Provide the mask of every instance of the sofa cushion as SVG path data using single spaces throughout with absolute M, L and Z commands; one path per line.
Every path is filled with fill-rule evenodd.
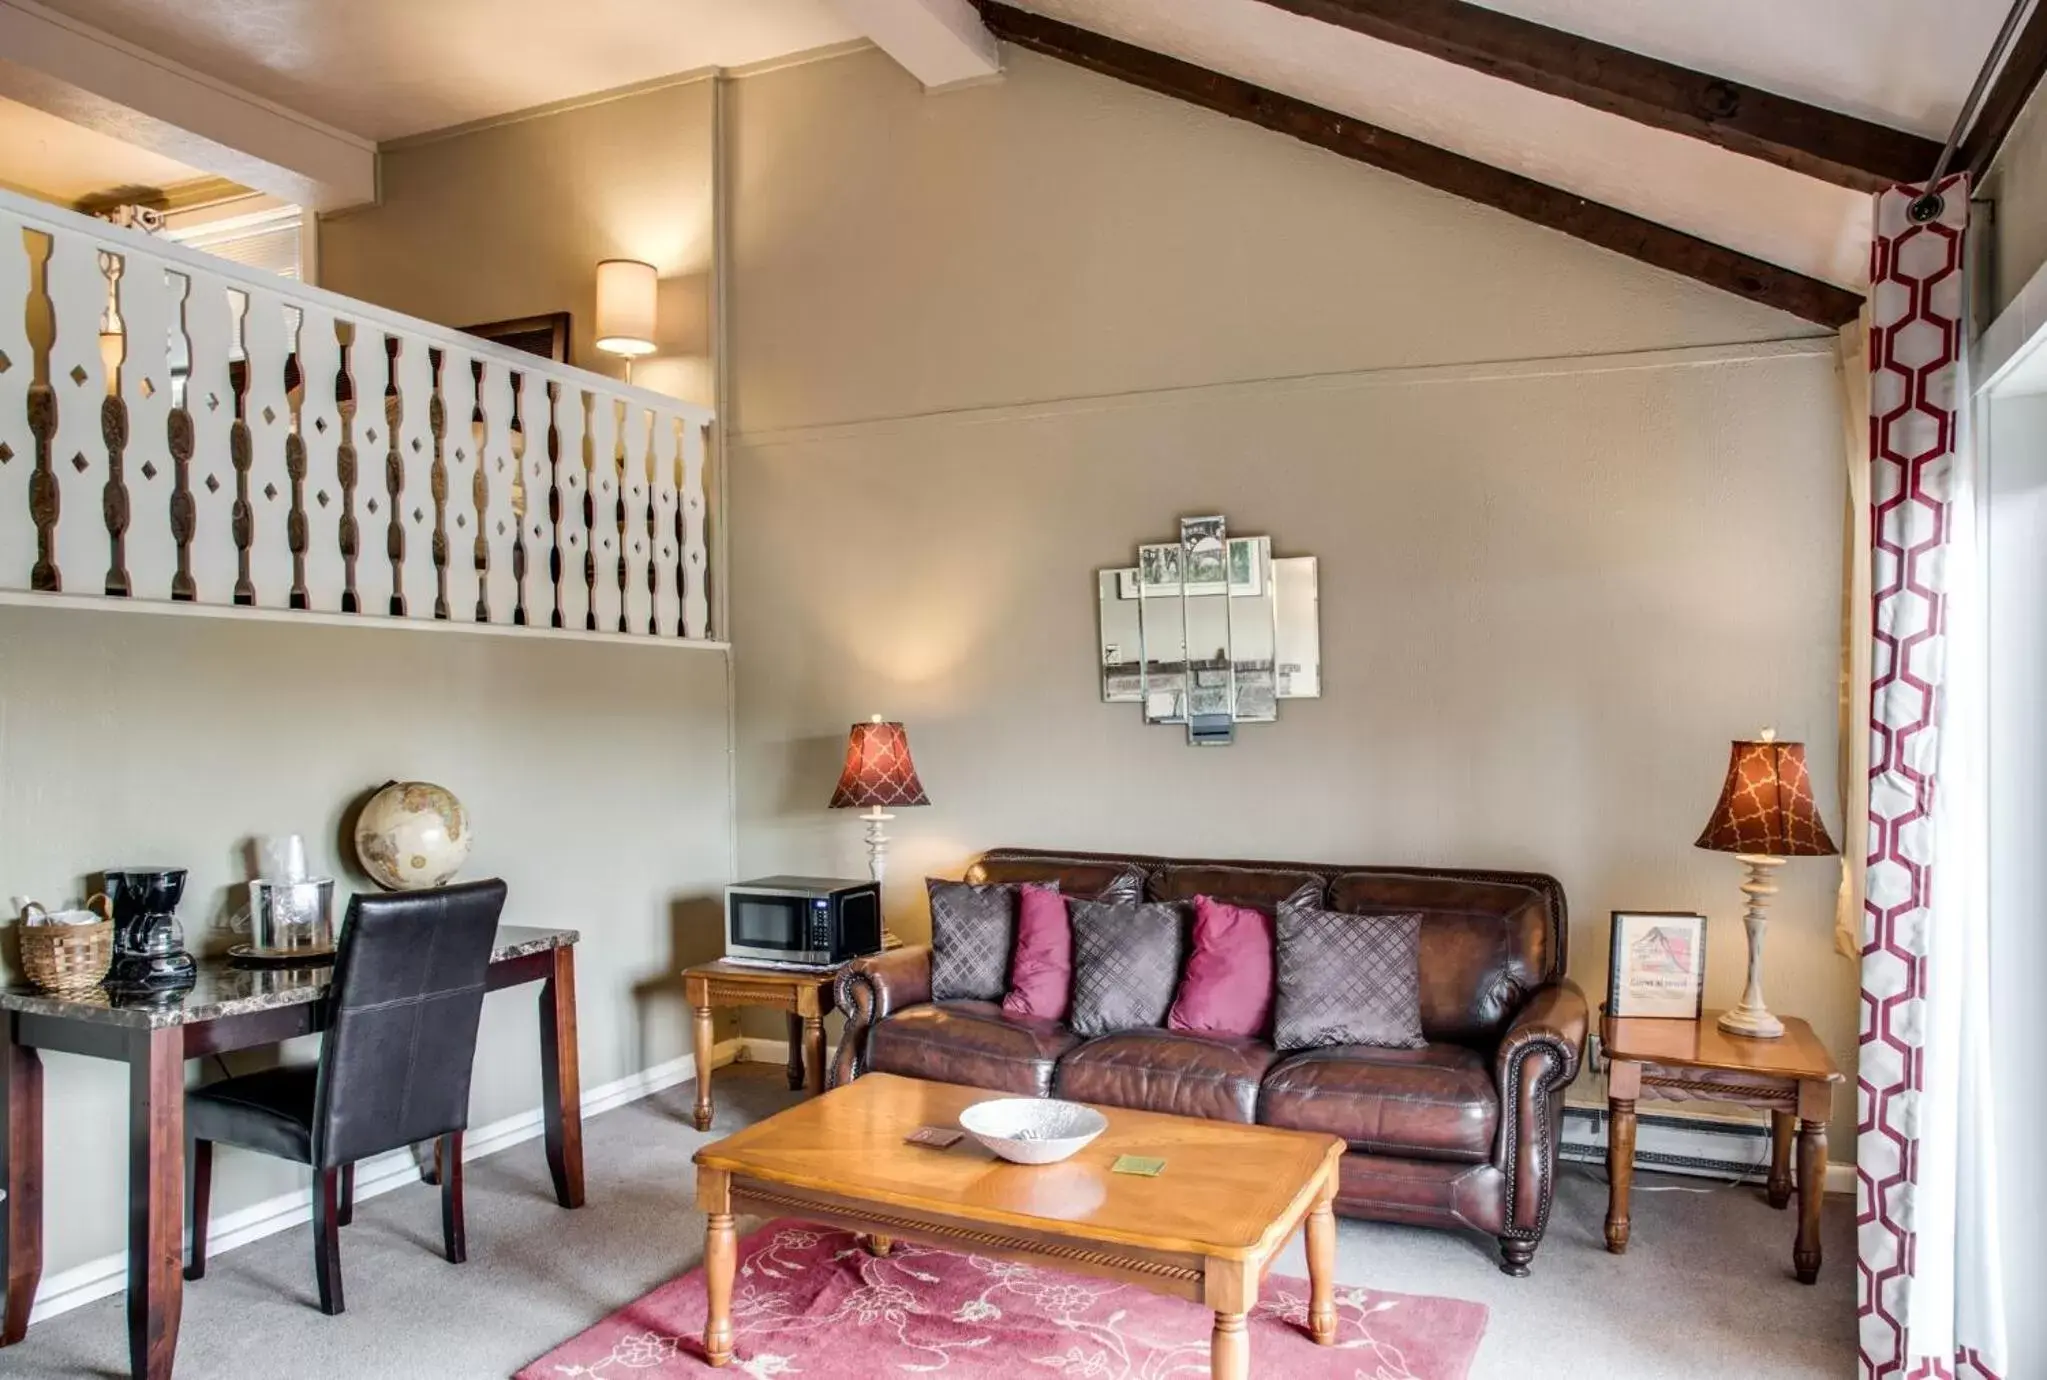
M 1135 1030 L 1090 1040 L 1063 1056 L 1053 1083 L 1058 1096 L 1075 1101 L 1249 1124 L 1254 1120 L 1262 1077 L 1276 1055 L 1270 1046 L 1254 1040 L 1188 1035 L 1158 1030 Z
M 1144 899 L 1145 871 L 1137 864 L 1125 861 L 1053 854 L 1010 856 L 997 849 L 975 860 L 966 870 L 966 880 L 973 883 L 1039 883 L 1058 886 L 1064 895 L 1094 900 L 1135 902 Z
M 1016 943 L 1008 989 L 1002 1004 L 1006 1014 L 1064 1021 L 1070 1008 L 1072 979 L 1072 945 L 1071 924 L 1064 899 L 1055 888 L 1025 883 L 1019 890 Z
M 1078 1042 L 1078 1038 L 1057 1022 L 1007 1016 L 995 1002 L 955 1002 L 915 1006 L 882 1020 L 868 1033 L 867 1062 L 871 1070 L 948 1083 L 962 1084 L 1023 1096 L 1049 1096 L 1057 1060 Z
M 1259 1098 L 1258 1119 L 1261 1125 L 1334 1134 L 1362 1152 L 1436 1160 L 1477 1163 L 1490 1160 L 1499 1120 L 1498 1095 L 1487 1061 L 1475 1051 L 1457 1045 L 1431 1044 L 1419 1049 L 1389 1049 L 1371 1046 L 1338 1046 L 1281 1056 L 1266 1075 Z
M 1191 950 L 1166 1025 L 1175 1032 L 1261 1039 L 1270 1033 L 1274 979 L 1274 919 L 1260 910 L 1201 895 L 1194 897 Z
M 1299 1050 L 1331 1045 L 1358 1044 L 1398 1048 L 1420 1047 L 1424 1042 L 1420 1016 L 1418 961 L 1419 915 L 1359 916 L 1304 906 L 1282 906 L 1276 921 L 1277 953 L 1273 1043 L 1281 1050 Z
M 1000 1001 L 1005 995 L 1015 937 L 1018 887 L 1013 884 L 972 884 L 933 878 L 927 880 L 932 926 L 932 997 L 939 1001 L 966 1000 Z
M 1322 875 L 1300 868 L 1211 863 L 1166 866 L 1153 873 L 1147 885 L 1148 899 L 1180 903 L 1204 895 L 1236 905 L 1251 907 L 1271 916 L 1284 903 L 1321 905 L 1326 894 Z
M 1183 919 L 1178 907 L 1161 903 L 1109 904 L 1070 899 L 1068 905 L 1073 937 L 1074 982 L 1069 1024 L 1083 1038 L 1134 1029 L 1164 1026 L 1180 976 L 1184 946 Z

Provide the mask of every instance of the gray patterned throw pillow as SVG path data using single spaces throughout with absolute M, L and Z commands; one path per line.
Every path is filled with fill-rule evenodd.
M 1421 914 L 1361 916 L 1306 906 L 1281 906 L 1276 921 L 1275 1046 L 1283 1051 L 1352 1044 L 1394 1048 L 1421 1048 L 1427 1043 L 1421 1029 L 1418 960 Z
M 1018 898 L 1017 884 L 971 884 L 932 878 L 926 880 L 932 919 L 932 960 L 931 991 L 933 1001 L 1001 1001 L 1006 993 L 1015 935 Z
M 1074 974 L 1069 1027 L 1077 1034 L 1090 1037 L 1134 1029 L 1164 1026 L 1179 982 L 1184 948 L 1184 922 L 1178 906 L 1167 903 L 1067 901 L 1072 926 Z

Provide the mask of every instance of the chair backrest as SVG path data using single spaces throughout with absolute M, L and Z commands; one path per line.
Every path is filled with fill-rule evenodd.
M 491 951 L 508 888 L 498 879 L 430 890 L 350 899 L 329 997 L 331 1011 L 319 1068 L 312 1146 L 316 1168 L 332 1168 L 465 1128 L 476 1040 Z

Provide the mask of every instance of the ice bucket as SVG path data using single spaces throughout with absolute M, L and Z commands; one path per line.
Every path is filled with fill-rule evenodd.
M 248 950 L 252 956 L 266 958 L 324 955 L 333 951 L 332 901 L 335 882 L 330 877 L 300 881 L 251 880 L 248 884 L 250 897 Z

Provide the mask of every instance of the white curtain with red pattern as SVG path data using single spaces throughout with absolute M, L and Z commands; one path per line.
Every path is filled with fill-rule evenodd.
M 1861 1374 L 1869 1380 L 2001 1380 L 2007 1370 L 1989 1074 L 1986 743 L 1988 654 L 1976 458 L 1968 425 L 1964 252 L 1969 186 L 1959 176 L 1943 186 L 1941 212 L 1922 224 L 1910 212 L 1917 193 L 1898 187 L 1877 196 L 1869 339 L 1872 592 L 1869 831 L 1863 926 L 1857 1146 L 1858 1306 Z

